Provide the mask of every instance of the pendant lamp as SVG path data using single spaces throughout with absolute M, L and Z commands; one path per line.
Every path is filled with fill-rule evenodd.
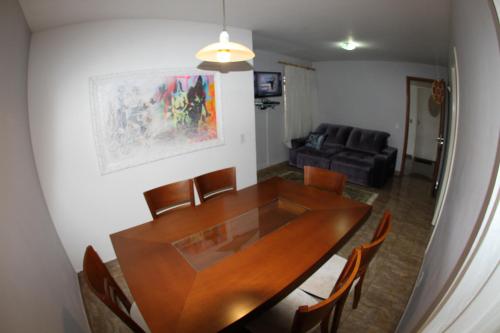
M 200 60 L 204 61 L 224 63 L 231 62 L 246 61 L 254 58 L 255 56 L 254 52 L 245 46 L 241 44 L 230 41 L 228 32 L 226 30 L 225 0 L 222 0 L 223 20 L 223 30 L 219 36 L 219 42 L 210 44 L 197 52 L 196 57 Z

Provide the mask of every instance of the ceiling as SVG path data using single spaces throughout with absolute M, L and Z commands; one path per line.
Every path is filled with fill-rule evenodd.
M 341 60 L 366 60 L 405 61 L 432 64 L 446 64 L 448 57 L 450 6 L 450 0 L 251 0 L 226 0 L 227 25 L 250 29 L 254 31 L 254 48 L 279 52 L 288 55 L 312 61 Z M 35 32 L 59 26 L 96 20 L 120 18 L 161 18 L 214 23 L 221 23 L 221 0 L 23 0 L 19 0 L 31 29 Z M 357 41 L 361 42 L 363 46 L 351 52 L 340 49 L 336 43 L 347 38 L 351 35 Z

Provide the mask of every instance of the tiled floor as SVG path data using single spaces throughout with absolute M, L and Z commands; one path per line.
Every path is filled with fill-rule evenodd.
M 419 175 L 424 177 L 430 180 L 432 179 L 434 172 L 434 163 L 432 162 L 425 162 L 414 159 L 407 157 L 405 164 L 405 175 Z
M 365 279 L 361 301 L 357 310 L 351 310 L 352 299 L 349 299 L 343 314 L 339 332 L 393 332 L 402 314 L 414 284 L 431 231 L 430 223 L 433 215 L 434 201 L 430 196 L 431 184 L 429 180 L 418 176 L 396 177 L 382 189 L 368 189 L 372 191 L 376 191 L 379 195 L 373 206 L 373 212 L 371 217 L 339 252 L 340 255 L 347 257 L 353 247 L 370 240 L 380 218 L 385 210 L 390 210 L 393 215 L 393 229 L 372 263 Z M 103 305 L 88 289 L 84 281 L 80 278 L 82 292 L 90 323 L 94 333 L 107 332 L 129 332 L 126 326 Z M 283 164 L 259 172 L 258 180 L 260 181 L 288 170 L 299 170 Z M 107 265 L 129 297 L 131 297 L 117 262 L 113 261 Z

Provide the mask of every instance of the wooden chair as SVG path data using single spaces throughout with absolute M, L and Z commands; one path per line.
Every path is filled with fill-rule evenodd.
M 342 195 L 346 183 L 347 177 L 343 174 L 339 173 L 329 170 L 321 168 L 310 166 L 304 166 L 304 184 L 307 186 L 311 186 L 316 187 L 320 189 L 329 191 L 337 193 L 338 195 Z
M 83 264 L 83 270 L 85 278 L 92 292 L 111 310 L 134 332 L 139 333 L 150 332 L 136 304 L 129 301 L 122 290 L 113 278 L 99 256 L 95 251 L 92 246 L 88 246 L 85 252 Z
M 222 194 L 236 191 L 236 171 L 234 167 L 224 169 L 208 173 L 194 178 L 194 182 L 201 202 L 211 199 Z
M 315 298 L 299 289 L 295 290 L 278 304 L 249 324 L 246 328 L 254 333 L 265 332 L 286 332 L 297 333 L 310 332 L 333 333 L 337 331 L 340 321 L 343 308 L 351 287 L 358 273 L 362 259 L 360 250 L 355 248 L 346 263 L 328 298 L 318 303 Z M 334 308 L 333 321 L 331 319 Z M 328 329 L 332 321 L 330 330 Z
M 144 192 L 144 196 L 153 218 L 155 219 L 162 214 L 176 209 L 188 207 L 189 206 L 194 207 L 195 205 L 193 185 L 193 181 L 190 179 L 166 185 Z
M 355 289 L 353 308 L 357 308 L 360 300 L 362 287 L 365 275 L 371 261 L 386 238 L 391 228 L 391 216 L 390 212 L 386 211 L 381 219 L 372 239 L 370 243 L 364 244 L 359 247 L 362 259 L 360 268 L 357 274 L 355 284 Z M 299 288 L 308 293 L 321 298 L 328 298 L 328 293 L 342 268 L 346 264 L 346 259 L 337 255 L 335 255 L 327 262 L 307 280 Z

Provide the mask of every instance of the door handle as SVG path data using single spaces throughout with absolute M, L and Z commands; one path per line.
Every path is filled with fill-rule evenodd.
M 443 137 L 439 136 L 441 137 L 437 137 L 436 140 L 439 145 L 444 145 L 444 141 L 445 141 Z

